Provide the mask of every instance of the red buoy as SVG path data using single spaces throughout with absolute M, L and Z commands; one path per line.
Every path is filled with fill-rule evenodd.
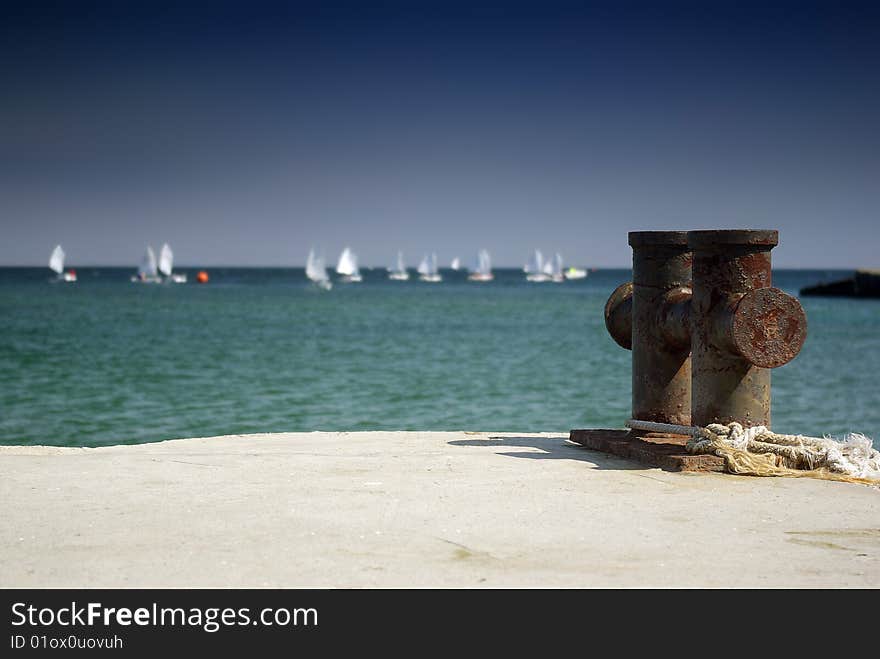
M 206 271 L 202 270 L 197 273 L 197 279 L 198 283 L 207 283 L 209 279 L 208 273 Z

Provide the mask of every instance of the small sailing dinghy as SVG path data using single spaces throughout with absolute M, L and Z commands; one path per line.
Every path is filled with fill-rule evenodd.
M 457 271 L 461 268 L 461 262 L 460 258 L 456 256 L 452 259 L 450 267 L 452 270 Z
M 410 277 L 409 273 L 406 268 L 403 257 L 402 252 L 398 250 L 396 263 L 393 268 L 389 268 L 389 279 L 400 281 L 407 281 Z
M 173 273 L 173 253 L 169 245 L 166 243 L 161 247 L 158 265 L 158 270 L 165 278 L 164 283 L 187 283 L 187 274 Z
M 422 281 L 432 283 L 442 282 L 442 276 L 438 273 L 436 253 L 432 253 L 430 257 L 426 254 L 418 266 L 419 278 Z
M 526 272 L 526 280 L 530 282 L 535 282 L 537 283 L 551 281 L 551 275 L 544 270 L 547 264 L 544 260 L 543 256 L 540 250 L 536 249 L 533 255 L 529 261 L 524 267 L 524 272 Z
M 155 254 L 151 246 L 147 246 L 144 256 L 138 269 L 138 273 L 131 277 L 131 281 L 137 283 L 161 283 L 161 279 L 158 274 L 158 269 Z
M 49 263 L 49 268 L 56 273 L 56 277 L 50 281 L 59 282 L 76 282 L 77 278 L 75 270 L 64 271 L 65 253 L 60 244 L 55 247 L 50 256 Z
M 340 276 L 340 281 L 344 283 L 354 283 L 363 281 L 360 273 L 357 261 L 357 256 L 349 247 L 345 247 L 338 260 L 336 271 Z
M 553 259 L 548 260 L 549 267 L 547 271 L 552 282 L 557 283 L 561 283 L 565 281 L 563 270 L 563 261 L 560 253 L 557 252 Z
M 314 249 L 310 249 L 307 260 L 306 269 L 306 277 L 322 290 L 331 290 L 332 284 L 327 273 L 323 257 L 316 256 Z
M 473 270 L 469 273 L 468 278 L 470 281 L 485 282 L 494 280 L 494 276 L 491 270 L 491 262 L 489 252 L 485 249 L 481 249 L 478 253 L 477 258 L 477 262 Z

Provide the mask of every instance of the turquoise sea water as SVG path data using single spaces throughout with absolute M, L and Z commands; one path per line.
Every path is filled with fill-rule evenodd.
M 307 282 L 302 269 L 211 269 L 208 285 L 138 285 L 129 282 L 130 268 L 78 268 L 79 283 L 50 285 L 47 268 L 0 268 L 0 444 L 96 445 L 147 442 L 173 438 L 261 432 L 328 430 L 403 430 L 566 431 L 575 427 L 621 427 L 630 406 L 630 354 L 615 345 L 604 328 L 603 305 L 614 286 L 630 278 L 629 270 L 598 270 L 579 282 L 528 284 L 518 270 L 497 270 L 494 283 L 470 283 L 463 274 L 443 270 L 444 283 L 390 282 L 384 269 L 366 270 L 363 284 L 336 284 L 331 292 L 318 291 Z M 795 361 L 773 372 L 773 423 L 775 431 L 817 434 L 857 431 L 880 437 L 880 402 L 876 382 L 880 366 L 880 301 L 804 298 L 809 327 L 806 345 Z M 829 271 L 776 271 L 773 283 L 795 295 L 801 286 L 848 275 Z M 196 271 L 183 269 L 193 283 Z

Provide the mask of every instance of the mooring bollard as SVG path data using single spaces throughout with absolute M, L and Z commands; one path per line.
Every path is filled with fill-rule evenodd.
M 618 345 L 632 350 L 632 420 L 627 424 L 632 430 L 572 429 L 569 440 L 587 447 L 667 469 L 691 471 L 723 471 L 729 468 L 724 455 L 692 449 L 692 438 L 707 434 L 695 428 L 715 423 L 770 427 L 770 370 L 791 361 L 800 351 L 806 338 L 806 317 L 798 300 L 771 286 L 771 249 L 779 243 L 777 230 L 708 230 L 704 231 L 633 232 L 628 235 L 633 251 L 633 281 L 618 286 L 605 305 L 605 326 Z M 732 425 L 714 436 L 741 434 L 743 429 Z M 767 441 L 791 437 L 756 430 Z
M 689 311 L 691 294 L 691 257 L 685 231 L 646 231 L 629 233 L 629 243 L 633 250 L 633 281 L 619 286 L 611 295 L 605 306 L 605 320 L 608 331 L 619 345 L 632 351 L 632 418 L 681 425 L 691 425 L 691 398 L 690 331 Z
M 745 426 L 770 426 L 771 414 L 770 369 L 788 363 L 798 354 L 806 338 L 806 316 L 798 300 L 771 286 L 771 249 L 778 244 L 778 232 L 774 230 L 705 230 L 687 232 L 687 244 L 693 255 L 693 292 L 690 311 L 691 359 L 692 378 L 691 425 L 704 426 L 713 423 L 739 422 Z
M 763 425 L 770 428 L 770 369 L 789 363 L 799 352 L 806 337 L 806 317 L 798 300 L 771 286 L 771 249 L 779 243 L 777 230 L 709 230 L 630 232 L 629 243 L 633 249 L 633 282 L 622 284 L 610 296 L 605 307 L 605 323 L 610 334 L 619 345 L 632 351 L 632 419 L 672 424 L 701 426 L 735 421 L 747 426 Z

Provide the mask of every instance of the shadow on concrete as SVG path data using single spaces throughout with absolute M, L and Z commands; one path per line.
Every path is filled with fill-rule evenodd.
M 653 468 L 636 462 L 590 449 L 570 441 L 567 436 L 551 437 L 534 437 L 496 436 L 485 439 L 451 440 L 447 443 L 454 446 L 490 447 L 523 447 L 540 449 L 542 453 L 526 452 L 497 452 L 498 455 L 523 459 L 542 460 L 550 459 L 575 460 L 591 463 L 596 469 L 629 470 L 641 470 Z

